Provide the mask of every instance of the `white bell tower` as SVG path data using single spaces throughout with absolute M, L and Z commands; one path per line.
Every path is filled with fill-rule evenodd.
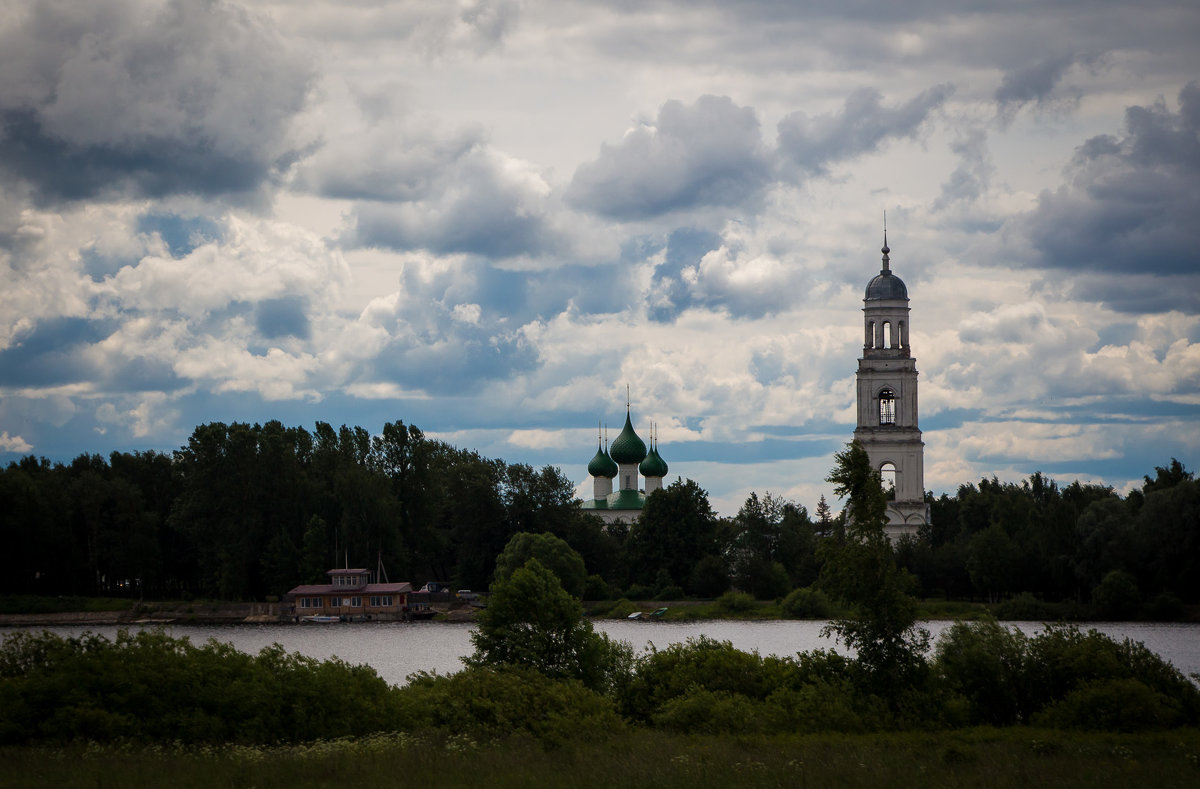
M 892 541 L 906 534 L 915 535 L 921 526 L 930 522 L 929 508 L 924 499 L 922 434 L 918 427 L 918 374 L 909 344 L 909 301 L 905 284 L 891 272 L 885 227 L 881 272 L 867 284 L 864 300 L 864 345 L 857 372 L 857 425 L 854 436 L 865 449 L 874 468 L 881 473 L 886 491 L 890 486 L 885 532 Z

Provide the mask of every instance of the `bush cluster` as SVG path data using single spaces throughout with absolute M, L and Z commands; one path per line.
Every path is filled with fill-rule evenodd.
M 322 661 L 286 652 L 277 644 L 251 656 L 213 639 L 201 647 L 156 631 L 120 632 L 114 641 L 93 633 L 67 639 L 50 633 L 8 635 L 0 648 L 0 744 L 41 740 L 119 740 L 262 743 L 303 741 L 336 736 L 357 736 L 392 726 L 397 702 L 386 683 L 369 667 L 353 666 L 336 659 Z
M 406 687 L 389 687 L 371 668 L 289 654 L 277 645 L 250 656 L 213 640 L 200 647 L 158 632 L 120 633 L 113 641 L 90 633 L 76 638 L 18 633 L 6 637 L 0 649 L 0 744 L 80 741 L 275 744 L 396 732 L 483 738 L 529 737 L 551 745 L 573 739 L 593 741 L 630 727 L 715 735 L 798 732 L 854 732 L 989 725 L 1018 725 L 1125 732 L 1200 725 L 1200 690 L 1180 672 L 1140 644 L 1056 625 L 1033 637 L 989 621 L 953 625 L 941 638 L 918 684 L 880 694 L 856 659 L 820 650 L 789 657 L 763 656 L 703 637 L 637 656 L 620 666 L 621 676 L 595 688 L 574 677 L 553 678 L 525 665 L 477 665 L 452 675 L 415 674 Z

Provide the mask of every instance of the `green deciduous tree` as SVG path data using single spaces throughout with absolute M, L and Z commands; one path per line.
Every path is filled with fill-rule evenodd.
M 521 532 L 512 537 L 497 558 L 494 583 L 506 582 L 518 568 L 524 567 L 529 559 L 537 559 L 542 566 L 554 573 L 565 590 L 574 597 L 582 597 L 587 581 L 587 573 L 583 559 L 567 542 L 549 533 L 537 534 Z
M 631 582 L 651 584 L 661 569 L 666 569 L 675 585 L 689 582 L 693 570 L 702 557 L 717 553 L 717 521 L 705 491 L 691 479 L 674 482 L 648 496 L 640 518 L 631 528 L 626 548 L 631 568 Z
M 928 632 L 916 626 L 916 604 L 908 592 L 912 580 L 897 568 L 891 547 L 884 533 L 886 521 L 886 498 L 877 472 L 872 468 L 868 455 L 859 442 L 854 441 L 835 456 L 837 464 L 826 480 L 834 484 L 836 494 L 847 498 L 848 523 L 846 539 L 840 543 L 829 541 L 820 584 L 853 608 L 853 616 L 832 623 L 828 630 L 858 652 L 858 662 L 865 670 L 871 688 L 881 695 L 893 697 L 916 682 L 925 669 L 924 653 L 928 648 Z
M 470 636 L 476 651 L 464 661 L 471 667 L 515 666 L 529 668 L 551 678 L 573 678 L 596 690 L 610 690 L 627 681 L 633 653 L 627 644 L 610 641 L 606 635 L 596 633 L 584 615 L 581 603 L 564 590 L 556 575 L 535 559 L 529 559 L 525 565 L 494 586 L 486 608 L 478 614 L 478 629 Z

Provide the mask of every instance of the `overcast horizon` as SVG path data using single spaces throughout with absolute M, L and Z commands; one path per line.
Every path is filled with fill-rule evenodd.
M 885 211 L 892 269 L 908 286 L 925 447 L 925 487 L 937 494 L 992 476 L 1015 482 L 1035 472 L 1128 490 L 1175 457 L 1195 471 L 1200 451 L 1200 12 L 1195 2 L 897 3 L 735 2 L 167 2 L 100 0 L 93 2 L 3 2 L 0 42 L 0 464 L 31 454 L 65 462 L 84 452 L 179 449 L 199 423 L 280 421 L 291 426 L 415 424 L 429 436 L 509 462 L 558 465 L 587 498 L 598 422 L 620 431 L 628 384 L 635 427 L 645 440 L 656 423 L 670 478 L 694 478 L 722 515 L 733 515 L 750 491 L 777 493 L 813 509 L 822 493 L 838 508 L 826 475 L 854 428 L 854 376 L 862 345 L 862 291 L 879 269 Z

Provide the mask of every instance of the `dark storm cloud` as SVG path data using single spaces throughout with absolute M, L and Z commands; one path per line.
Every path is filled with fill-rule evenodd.
M 300 339 L 308 339 L 310 335 L 310 324 L 307 314 L 308 303 L 306 298 L 293 296 L 265 300 L 258 302 L 256 309 L 256 327 L 263 336 L 269 339 L 290 336 Z
M 93 363 L 84 355 L 87 347 L 108 337 L 116 327 L 112 322 L 77 318 L 62 317 L 41 321 L 0 353 L 0 386 L 51 386 L 87 380 L 97 374 Z
M 1071 298 L 1084 301 L 1102 302 L 1115 311 L 1133 315 L 1181 310 L 1193 314 L 1200 314 L 1200 259 L 1193 274 L 1161 276 L 1133 276 L 1103 272 L 1089 272 L 1087 276 L 1073 278 L 1068 284 L 1066 290 Z
M 987 144 L 987 132 L 982 129 L 969 129 L 958 139 L 951 143 L 951 149 L 959 158 L 959 163 L 946 182 L 942 184 L 941 193 L 934 205 L 935 210 L 941 210 L 954 203 L 961 202 L 972 202 L 986 194 L 995 168 L 991 160 Z
M 1041 192 L 1036 210 L 1013 222 L 1007 230 L 1032 248 L 1035 256 L 1031 262 L 1044 267 L 1118 273 L 1191 276 L 1200 272 L 1200 163 L 1200 83 L 1191 82 L 1179 94 L 1180 111 L 1172 113 L 1163 102 L 1127 108 L 1125 137 L 1103 136 L 1090 139 L 1078 148 L 1067 172 L 1068 182 L 1054 191 Z M 1163 293 L 1164 300 L 1179 307 L 1195 306 L 1195 291 Z M 1135 294 L 1125 293 L 1119 280 L 1112 279 L 1113 290 L 1106 296 L 1119 303 Z
M 887 140 L 916 137 L 929 115 L 944 104 L 953 91 L 951 85 L 938 85 L 897 106 L 887 107 L 882 105 L 880 92 L 871 88 L 863 88 L 855 91 L 846 98 L 842 113 L 809 117 L 800 111 L 789 115 L 778 123 L 778 141 L 781 157 L 804 173 L 816 175 L 825 174 L 831 164 L 878 150 Z
M 146 197 L 160 197 L 180 193 L 213 194 L 251 191 L 265 179 L 270 169 L 269 162 L 216 154 L 203 142 L 175 139 L 143 139 L 135 149 L 107 146 L 74 146 L 46 133 L 32 111 L 19 110 L 0 113 L 0 166 L 9 174 L 34 185 L 39 202 L 48 203 L 129 192 Z
M 1083 57 L 1070 52 L 1050 57 L 1035 63 L 1020 67 L 1006 73 L 994 96 L 1001 119 L 1009 120 L 1023 106 L 1030 103 L 1044 105 L 1056 98 L 1056 90 L 1068 70 L 1077 63 L 1085 65 L 1095 61 L 1093 57 Z
M 603 145 L 598 159 L 578 167 L 566 194 L 570 204 L 619 220 L 629 220 L 653 217 L 675 210 L 707 206 L 739 206 L 757 201 L 770 175 L 770 160 L 763 146 L 759 122 L 752 108 L 736 106 L 728 97 L 705 95 L 689 106 L 674 100 L 663 104 L 654 123 L 631 130 L 618 145 Z
M 153 197 L 182 193 L 209 195 L 252 192 L 297 155 L 286 140 L 290 124 L 305 102 L 312 74 L 306 60 L 288 50 L 272 32 L 240 8 L 221 3 L 178 0 L 166 4 L 108 0 L 88 3 L 38 3 L 0 24 L 0 151 L 0 170 L 30 185 L 41 203 L 123 193 Z

